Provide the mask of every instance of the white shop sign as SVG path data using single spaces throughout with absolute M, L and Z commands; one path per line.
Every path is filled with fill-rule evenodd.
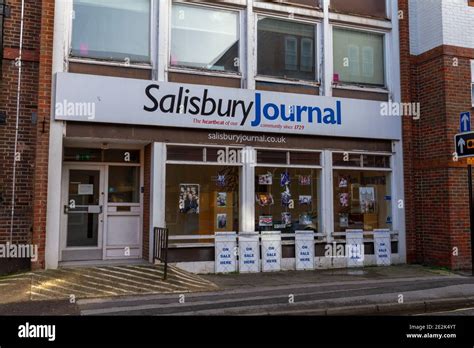
M 296 266 L 296 270 L 310 270 L 314 269 L 314 256 L 315 252 L 314 245 L 314 231 L 295 231 L 295 250 Z
M 346 230 L 346 249 L 347 267 L 359 267 L 363 266 L 364 259 L 364 255 L 363 230 Z
M 195 128 L 231 131 L 246 131 L 350 137 L 388 139 L 397 140 L 401 138 L 401 117 L 381 116 L 382 102 L 353 99 L 272 92 L 177 83 L 150 81 L 134 79 L 67 73 L 56 73 L 55 120 L 62 120 L 125 124 Z
M 277 271 L 281 271 L 281 255 L 282 251 L 281 242 L 281 231 L 262 231 L 261 234 L 262 256 L 262 272 Z
M 381 229 L 382 230 L 374 230 L 374 250 L 376 258 L 376 264 L 379 266 L 387 266 L 391 265 L 391 238 L 390 231 Z
M 215 273 L 229 273 L 237 271 L 237 236 L 236 232 L 215 232 Z
M 239 247 L 239 272 L 244 273 L 253 273 L 261 271 L 259 265 L 260 261 L 259 234 L 257 233 L 239 233 L 238 239 Z

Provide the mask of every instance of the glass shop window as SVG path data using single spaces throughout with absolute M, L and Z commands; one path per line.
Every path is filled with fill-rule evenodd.
M 238 166 L 199 165 L 167 164 L 166 173 L 166 225 L 169 229 L 170 235 L 212 235 L 216 232 L 239 231 L 239 188 L 240 172 Z
M 298 79 L 314 81 L 316 77 L 315 72 L 315 25 L 270 18 L 259 18 L 257 28 L 258 39 L 257 44 L 257 71 L 259 75 L 283 78 Z
M 370 231 L 385 228 L 391 229 L 392 225 L 392 201 L 390 189 L 391 185 L 390 180 L 391 175 L 389 172 L 375 171 L 351 170 L 335 170 L 333 179 L 334 199 L 334 222 L 335 232 L 343 232 L 347 229 L 361 229 L 365 231 Z
M 150 27 L 151 5 L 150 0 L 74 0 L 73 8 L 72 48 L 71 55 L 77 57 L 129 62 L 150 62 Z
M 108 203 L 140 203 L 140 168 L 136 166 L 109 166 L 108 191 Z
M 379 86 L 385 86 L 384 38 L 383 34 L 338 28 L 333 28 L 334 72 L 334 82 Z
M 234 72 L 239 72 L 239 12 L 178 4 L 174 4 L 172 9 L 171 30 L 171 49 L 170 66 L 183 67 L 210 70 Z
M 308 168 L 289 168 L 257 167 L 255 181 L 255 231 L 268 230 L 279 230 L 283 233 L 291 233 L 297 230 L 308 230 L 319 231 L 320 219 L 320 201 L 319 203 L 320 191 L 319 170 Z

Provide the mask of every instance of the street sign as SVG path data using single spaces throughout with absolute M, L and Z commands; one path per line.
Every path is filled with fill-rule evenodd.
M 470 112 L 464 112 L 460 114 L 460 132 L 462 133 L 471 131 L 471 117 Z
M 474 156 L 474 132 L 468 132 L 466 133 L 460 133 L 455 135 L 455 145 L 456 151 L 458 158 L 469 157 Z

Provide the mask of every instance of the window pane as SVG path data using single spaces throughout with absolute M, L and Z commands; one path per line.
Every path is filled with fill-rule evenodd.
M 64 148 L 64 161 L 68 161 L 89 162 L 102 162 L 102 149 L 74 148 Z
M 382 86 L 385 84 L 384 69 L 384 41 L 383 34 L 364 32 L 338 28 L 334 28 L 334 71 L 335 79 L 341 82 L 365 84 Z
M 150 55 L 150 0 L 74 0 L 74 9 L 72 43 L 72 55 L 83 57 L 112 60 L 124 60 L 129 59 L 130 62 L 148 62 Z
M 129 167 L 109 166 L 109 178 L 108 199 L 109 203 L 139 203 L 139 187 L 140 183 L 139 176 L 139 167 Z
M 302 165 L 319 165 L 320 163 L 320 153 L 314 152 L 290 152 L 290 164 L 293 165 L 297 164 Z
M 204 148 L 199 147 L 181 146 L 167 146 L 167 160 L 186 161 L 200 161 L 200 162 L 204 160 Z
M 383 168 L 390 168 L 390 157 L 388 156 L 372 155 L 363 155 L 363 165 L 364 167 Z
M 474 84 L 473 82 L 471 89 L 472 102 L 472 106 L 474 106 Z
M 167 164 L 166 181 L 166 225 L 169 229 L 170 235 L 212 235 L 217 231 L 239 231 L 239 168 L 231 166 L 195 165 Z M 197 243 L 193 239 L 191 243 Z
M 357 167 L 361 167 L 361 155 L 357 154 L 332 153 L 333 159 L 333 165 L 336 166 Z
M 268 164 L 287 164 L 287 152 L 285 151 L 275 151 L 257 150 L 257 163 Z
M 279 230 L 285 233 L 289 233 L 299 230 L 309 230 L 318 231 L 319 225 L 319 171 L 314 169 L 296 168 L 270 168 L 256 167 L 255 190 L 255 227 L 256 231 L 265 230 Z
M 174 4 L 172 11 L 171 55 L 170 62 L 171 66 L 180 66 L 203 69 L 226 71 L 239 71 L 239 46 L 238 23 L 238 14 L 231 11 L 208 9 L 192 6 Z
M 110 162 L 131 163 L 140 163 L 140 151 L 138 150 L 124 150 L 114 149 L 110 149 L 108 150 L 104 150 L 104 162 Z
M 314 42 L 315 38 L 315 26 L 307 24 L 269 18 L 265 18 L 258 21 L 258 46 L 257 50 L 258 58 L 257 69 L 259 75 L 263 75 L 287 78 L 310 80 L 315 80 L 315 46 Z
M 391 208 L 390 177 L 390 173 L 373 171 L 341 170 L 334 170 L 334 220 L 335 232 L 343 232 L 347 229 L 362 229 L 365 231 L 371 231 L 375 229 L 386 228 L 391 229 L 392 223 Z

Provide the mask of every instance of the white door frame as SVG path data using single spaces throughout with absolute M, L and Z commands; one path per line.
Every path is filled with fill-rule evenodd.
M 76 164 L 63 164 L 61 187 L 61 210 L 60 214 L 61 218 L 60 227 L 61 225 L 60 235 L 59 261 L 62 261 L 62 252 L 65 250 L 102 250 L 103 248 L 104 219 L 105 207 L 105 172 L 106 174 L 105 166 L 101 164 L 78 163 Z M 96 170 L 100 172 L 99 187 L 100 192 L 99 197 L 99 203 L 102 207 L 102 212 L 99 216 L 98 227 L 98 247 L 67 247 L 67 229 L 68 215 L 64 213 L 64 206 L 68 204 L 70 170 Z

